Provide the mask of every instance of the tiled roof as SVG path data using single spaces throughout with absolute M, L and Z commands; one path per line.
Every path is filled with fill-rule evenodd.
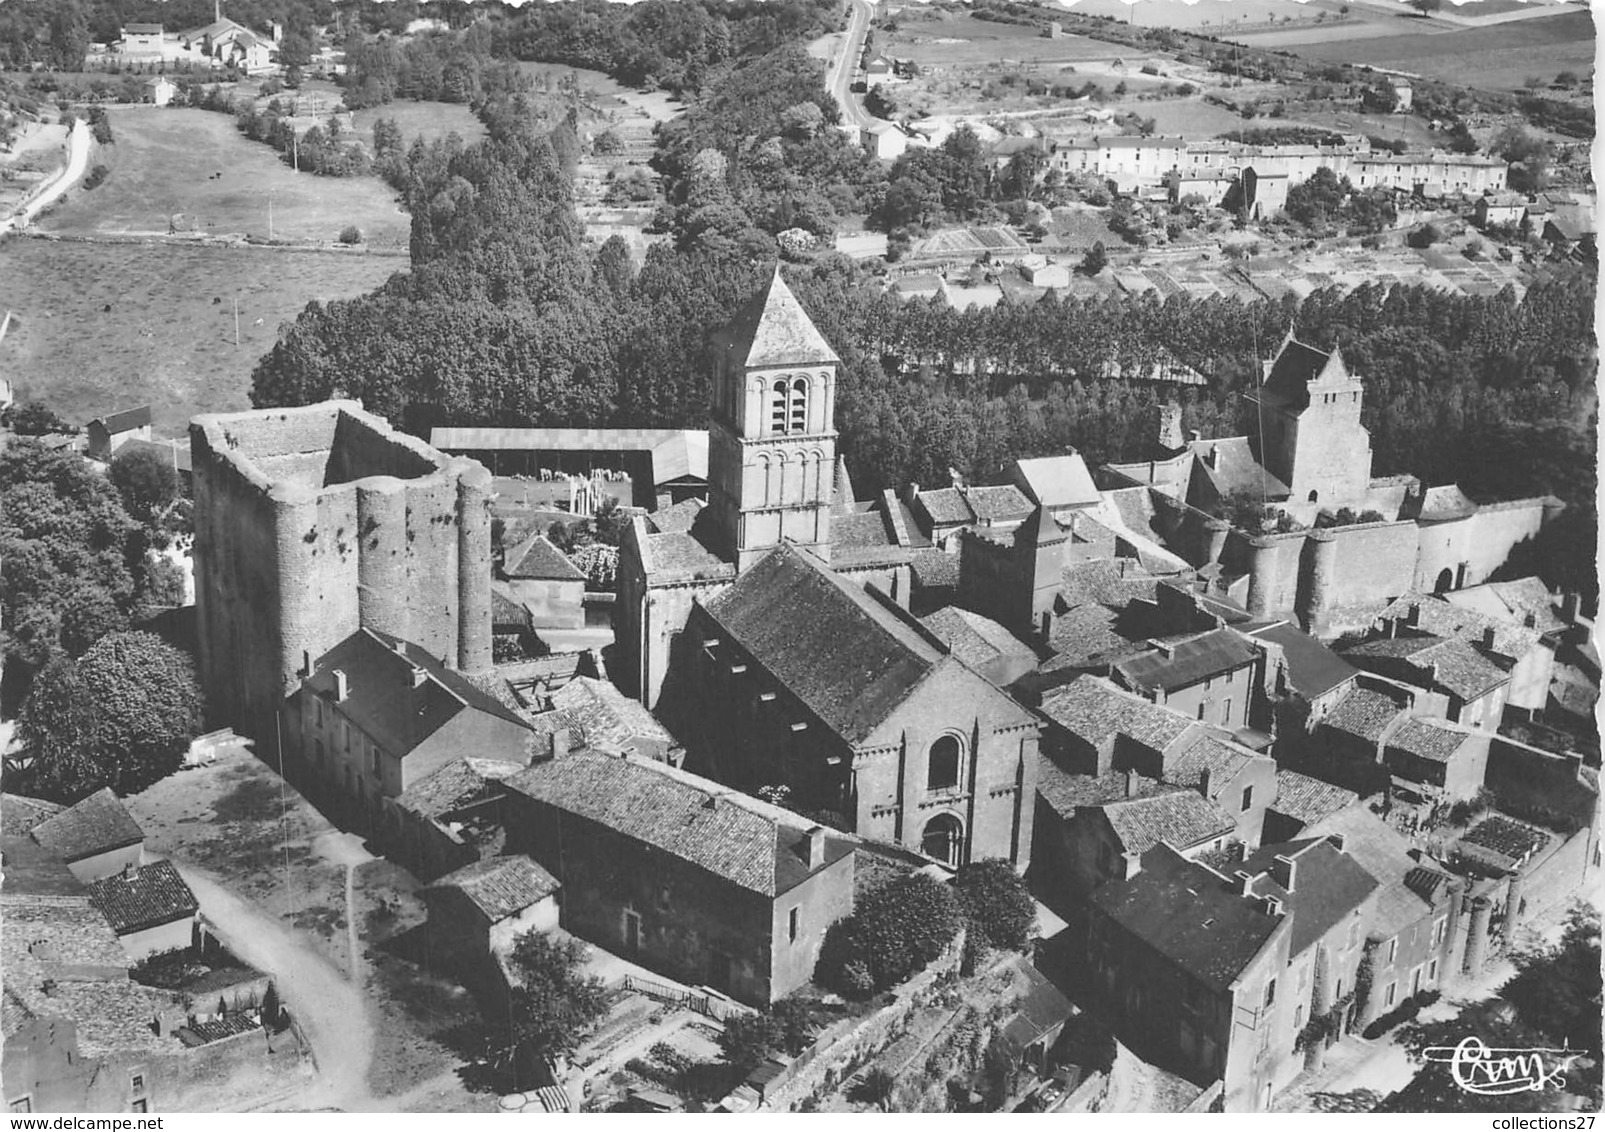
M 1104 681 L 1090 676 L 1082 676 L 1062 687 L 1053 689 L 1044 695 L 1040 710 L 1047 718 L 1090 745 L 1098 747 L 1117 734 L 1123 734 L 1157 750 L 1162 750 L 1185 732 L 1195 722 L 1175 712 L 1118 689 Z
M 7 793 L 0 795 L 0 831 L 9 836 L 29 834 L 33 828 L 45 820 L 61 812 L 65 807 L 59 803 Z
M 492 796 L 492 785 L 524 769 L 524 763 L 466 757 L 452 761 L 408 788 L 393 801 L 397 807 L 430 818 L 438 817 Z
M 712 599 L 705 607 L 712 620 L 811 712 L 850 744 L 865 737 L 928 676 L 943 655 L 916 630 L 852 582 L 841 579 L 814 555 L 784 543 L 743 573 L 729 589 Z
M 1333 708 L 1322 722 L 1323 726 L 1364 739 L 1373 744 L 1379 741 L 1385 729 L 1406 710 L 1406 697 L 1401 693 L 1393 695 L 1368 687 L 1356 687 L 1346 694 Z
M 1344 851 L 1380 882 L 1376 910 L 1369 928 L 1372 934 L 1387 938 L 1417 922 L 1431 910 L 1430 897 L 1422 897 L 1406 881 L 1420 867 L 1410 853 L 1409 841 L 1364 807 L 1350 807 L 1311 825 L 1301 836 L 1322 836 L 1337 834 L 1343 838 Z
M 923 626 L 946 643 L 952 654 L 972 666 L 984 664 L 1000 657 L 1026 658 L 1035 661 L 1036 655 L 1032 649 L 995 621 L 968 610 L 950 605 L 920 619 Z
M 84 896 L 87 889 L 58 855 L 35 842 L 27 835 L 13 835 L 8 831 L 0 830 L 0 895 Z
M 1124 635 L 1117 628 L 1122 619 L 1122 613 L 1097 603 L 1088 603 L 1071 609 L 1054 618 L 1048 644 L 1054 651 L 1054 658 L 1045 668 L 1101 666 L 1141 652 L 1147 646 Z
M 1170 791 L 1109 802 L 1100 807 L 1126 852 L 1145 853 L 1161 841 L 1184 850 L 1233 832 L 1236 822 L 1219 807 L 1191 789 L 1177 788 Z
M 1457 484 L 1429 487 L 1424 494 L 1418 518 L 1423 521 L 1446 521 L 1468 517 L 1477 511 L 1477 504 L 1468 498 Z
M 1168 846 L 1158 846 L 1142 858 L 1140 871 L 1129 880 L 1110 882 L 1093 891 L 1092 903 L 1134 937 L 1140 939 L 1183 970 L 1217 990 L 1225 990 L 1254 961 L 1284 918 L 1269 914 L 1260 901 L 1243 897 L 1232 883 L 1204 865 L 1189 861 Z
M 734 577 L 736 572 L 733 565 L 723 560 L 690 531 L 680 532 L 672 531 L 667 533 L 647 535 L 642 546 L 645 570 L 650 581 L 714 580 Z
M 1431 668 L 1433 684 L 1466 701 L 1474 700 L 1508 682 L 1509 674 L 1462 639 L 1455 637 L 1445 638 L 1426 635 L 1418 637 L 1397 637 L 1365 642 L 1346 650 L 1344 657 L 1363 667 L 1375 667 L 1381 674 L 1404 678 L 1399 673 L 1402 665 L 1420 678 Z
M 934 525 L 967 524 L 976 520 L 964 493 L 951 487 L 918 492 L 916 499 Z
M 1254 893 L 1279 897 L 1294 913 L 1289 957 L 1296 957 L 1364 903 L 1379 886 L 1379 881 L 1356 860 L 1324 840 L 1302 840 L 1261 847 L 1233 870 L 1255 874 Z M 1270 871 L 1276 855 L 1292 856 L 1297 860 L 1296 887 L 1290 892 L 1262 874 Z
M 837 514 L 832 517 L 830 525 L 832 564 L 845 567 L 860 566 L 875 562 L 889 561 L 900 562 L 908 560 L 908 552 L 899 546 L 881 510 L 870 510 Z
M 1250 635 L 1280 645 L 1286 660 L 1287 677 L 1294 690 L 1307 699 L 1318 697 L 1354 677 L 1358 670 L 1313 637 L 1286 623 L 1250 631 Z
M 363 627 L 318 659 L 314 673 L 304 681 L 314 693 L 332 702 L 336 689 L 335 670 L 345 673 L 348 692 L 338 709 L 389 753 L 402 758 L 462 712 L 475 710 L 527 728 L 527 720 L 413 643 Z M 415 668 L 425 674 L 421 681 L 414 681 Z
M 1044 755 L 1038 759 L 1038 795 L 1062 817 L 1071 818 L 1077 808 L 1099 806 L 1131 796 L 1140 797 L 1168 791 L 1173 788 L 1134 772 L 1114 771 L 1099 776 L 1069 773 Z
M 492 624 L 499 628 L 506 626 L 518 626 L 525 629 L 529 629 L 531 618 L 527 607 L 504 592 L 505 583 L 495 580 L 492 584 Z
M 1035 507 L 1017 487 L 1010 484 L 997 486 L 974 486 L 967 489 L 967 500 L 978 521 L 987 522 L 1003 522 L 1023 520 L 1031 515 Z
M 551 695 L 553 711 L 534 716 L 531 721 L 537 730 L 545 733 L 566 727 L 571 733 L 571 743 L 619 752 L 632 740 L 641 739 L 673 744 L 674 738 L 641 703 L 624 695 L 609 682 L 581 676 L 574 679 Z
M 1075 1012 L 1075 1008 L 1063 994 L 1024 957 L 1015 957 L 1008 962 L 1015 976 L 1012 987 L 1020 991 L 1020 997 L 1013 1002 L 1015 1012 L 1004 1025 L 999 1036 L 1004 1047 L 1016 1058 L 1032 1043 L 1056 1027 L 1066 1022 Z
M 1528 627 L 1504 615 L 1492 616 L 1476 608 L 1453 603 L 1445 597 L 1408 593 L 1388 605 L 1378 617 L 1379 622 L 1401 623 L 1418 631 L 1440 637 L 1457 637 L 1475 644 L 1486 644 L 1491 633 L 1492 650 L 1513 660 L 1522 658 L 1541 640 L 1543 630 Z
M 1068 566 L 1061 573 L 1060 598 L 1068 610 L 1090 602 L 1121 609 L 1134 599 L 1154 600 L 1160 579 L 1143 571 L 1131 569 L 1136 564 L 1130 560 L 1096 560 Z
M 1289 487 L 1255 460 L 1248 437 L 1236 437 L 1194 442 L 1189 446 L 1194 455 L 1193 476 L 1201 475 L 1207 479 L 1218 496 L 1245 495 L 1271 500 L 1286 498 L 1290 492 Z
M 216 1018 L 208 1022 L 191 1024 L 181 1028 L 181 1032 L 192 1034 L 199 1040 L 198 1044 L 207 1044 L 253 1031 L 260 1028 L 260 1023 L 252 1020 L 250 1016 L 243 1014 L 233 1014 Z
M 1309 826 L 1356 804 L 1360 796 L 1355 792 L 1291 770 L 1279 769 L 1277 773 L 1277 793 L 1271 809 Z
M 431 887 L 436 889 L 451 888 L 460 890 L 493 924 L 530 907 L 558 890 L 560 882 L 527 855 L 491 858 L 466 865 L 436 880 Z
M 1098 502 L 1099 495 L 1083 458 L 1076 453 L 1061 456 L 1018 460 L 1016 464 L 1020 478 L 1024 481 L 1027 494 L 1033 502 L 1049 507 L 1079 506 Z
M 1566 628 L 1566 623 L 1555 611 L 1555 600 L 1538 578 L 1530 576 L 1505 582 L 1490 582 L 1444 594 L 1444 600 L 1458 607 L 1476 610 L 1491 617 L 1507 619 L 1523 625 L 1530 614 L 1537 631 L 1548 632 Z
M 18 895 L 4 896 L 0 914 L 5 929 L 0 935 L 0 949 L 4 956 L 5 981 L 11 983 L 13 971 L 23 973 L 16 983 L 20 990 L 25 984 L 27 971 L 46 975 L 63 967 L 128 968 L 128 956 L 103 915 L 83 896 L 48 896 Z
M 1337 351 L 1327 354 L 1313 347 L 1289 338 L 1272 365 L 1271 370 L 1261 388 L 1261 395 L 1267 404 L 1274 404 L 1298 413 L 1308 406 L 1308 386 L 1312 382 L 1321 380 L 1332 362 L 1336 362 L 1337 372 L 1343 372 L 1343 364 Z
M 89 885 L 89 900 L 103 915 L 116 933 L 121 936 L 193 917 L 198 910 L 196 898 L 171 861 L 161 860 L 144 866 L 95 881 Z
M 37 1017 L 12 987 L 7 986 L 0 990 L 0 1033 L 5 1039 L 9 1039 L 28 1023 Z
M 920 585 L 927 588 L 956 587 L 959 581 L 960 567 L 958 558 L 939 550 L 931 549 L 916 550 L 911 557 L 911 568 L 914 580 Z
M 543 535 L 535 534 L 528 542 L 512 551 L 507 557 L 505 572 L 508 578 L 568 581 L 585 581 L 585 574 L 578 569 L 569 558 Z
M 1435 762 L 1447 762 L 1466 741 L 1468 736 L 1465 732 L 1448 726 L 1434 720 L 1421 719 L 1412 717 L 1406 720 L 1392 732 L 1387 741 L 1387 747 L 1401 750 Z
M 784 280 L 777 266 L 768 286 L 744 305 L 727 328 L 715 335 L 715 349 L 722 349 L 732 366 L 764 367 L 800 364 L 838 363 L 839 358 L 817 329 Z
M 806 861 L 806 819 L 788 814 L 785 823 L 775 818 L 775 810 L 709 780 L 652 762 L 586 751 L 538 763 L 508 780 L 509 787 L 531 798 L 590 821 L 701 868 L 744 889 L 774 897 L 810 876 Z M 853 851 L 850 842 L 828 836 L 825 861 L 831 864 Z
M 1181 786 L 1195 788 L 1201 783 L 1204 770 L 1209 770 L 1212 787 L 1220 787 L 1236 776 L 1255 756 L 1251 751 L 1212 735 L 1203 734 L 1177 757 L 1170 761 L 1164 775 L 1166 781 Z
M 149 405 L 120 411 L 95 419 L 91 424 L 100 424 L 110 435 L 149 426 L 152 422 L 152 410 Z
M 144 839 L 143 832 L 110 788 L 103 788 L 37 825 L 31 830 L 34 840 L 69 863 L 142 843 Z
M 702 499 L 690 498 L 663 509 L 651 513 L 646 517 L 651 533 L 689 533 L 698 515 L 707 505 Z
M 158 1015 L 179 1013 L 177 996 L 130 981 L 74 982 L 63 980 L 54 985 L 47 996 L 43 993 L 25 994 L 35 1011 L 65 1016 L 75 1021 L 79 1054 L 90 1059 L 179 1053 L 180 1045 L 174 1038 L 157 1037 L 153 1024 Z
M 1159 689 L 1170 692 L 1193 685 L 1211 677 L 1231 672 L 1253 662 L 1259 654 L 1257 649 L 1240 634 L 1231 630 L 1219 629 L 1155 649 L 1117 663 L 1115 669 L 1130 686 L 1140 689 Z

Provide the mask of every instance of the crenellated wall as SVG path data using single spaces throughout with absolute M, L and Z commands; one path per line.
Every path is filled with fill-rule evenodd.
M 190 426 L 195 473 L 197 610 L 201 668 L 210 704 L 219 718 L 272 747 L 276 730 L 275 712 L 302 677 L 309 658 L 319 656 L 364 625 L 413 641 L 457 668 L 472 671 L 490 666 L 490 474 L 474 460 L 447 457 L 346 400 L 303 407 L 197 417 Z

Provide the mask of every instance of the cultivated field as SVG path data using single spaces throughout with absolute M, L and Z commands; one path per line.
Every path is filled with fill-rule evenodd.
M 360 140 L 371 147 L 374 122 L 384 118 L 395 119 L 408 146 L 420 136 L 428 142 L 455 132 L 469 145 L 486 137 L 486 129 L 467 105 L 459 104 L 398 100 L 387 104 L 354 112 L 353 117 L 354 128 Z
M 70 420 L 81 421 L 117 408 L 150 402 L 159 434 L 179 435 L 196 412 L 247 409 L 250 375 L 258 359 L 273 346 L 279 324 L 294 317 L 310 300 L 346 298 L 370 291 L 408 263 L 402 256 L 201 246 L 166 243 L 98 243 L 14 237 L 0 244 L 0 307 L 17 315 L 4 343 L 6 376 L 15 382 L 19 399 L 39 399 Z M 234 299 L 238 298 L 240 345 L 235 347 Z
M 1595 33 L 1590 12 L 1573 10 L 1559 15 L 1510 22 L 1487 27 L 1417 32 L 1380 38 L 1329 42 L 1315 41 L 1300 43 L 1288 39 L 1275 44 L 1305 57 L 1381 67 L 1488 89 L 1519 90 L 1529 75 L 1551 80 L 1558 71 L 1571 70 L 1581 75 L 1592 74 L 1595 51 Z
M 1122 45 L 1070 34 L 1054 39 L 1045 38 L 1034 27 L 979 20 L 966 16 L 950 18 L 930 17 L 905 10 L 894 33 L 877 33 L 877 45 L 897 57 L 910 59 L 922 67 L 991 66 L 1003 59 L 1019 63 L 1072 63 L 1088 60 L 1109 60 L 1134 54 Z
M 196 109 L 129 107 L 107 110 L 116 144 L 98 148 L 91 161 L 107 165 L 112 174 L 92 192 L 76 189 L 38 224 L 41 230 L 71 235 L 168 234 L 175 214 L 183 216 L 182 226 L 210 235 L 239 234 L 268 238 L 271 201 L 272 234 L 275 238 L 324 243 L 333 241 L 345 226 L 355 224 L 373 247 L 405 248 L 411 224 L 389 187 L 375 177 L 333 178 L 295 172 L 269 147 L 240 136 L 230 116 Z
M 1076 0 L 1062 6 L 1078 15 L 1105 16 L 1144 27 L 1164 26 L 1218 35 L 1220 28 L 1243 23 L 1262 23 L 1283 18 L 1310 19 L 1323 9 L 1335 14 L 1343 5 L 1319 0 L 1304 3 L 1294 0 L 1142 0 L 1134 4 L 1123 0 Z

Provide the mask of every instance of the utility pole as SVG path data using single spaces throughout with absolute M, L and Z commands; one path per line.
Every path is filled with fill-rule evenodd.
M 233 301 L 234 312 L 235 342 L 237 348 L 240 344 L 240 333 L 238 303 L 238 299 L 236 294 Z
M 270 241 L 274 240 L 273 207 L 273 200 L 272 191 L 270 188 L 269 211 L 269 233 Z

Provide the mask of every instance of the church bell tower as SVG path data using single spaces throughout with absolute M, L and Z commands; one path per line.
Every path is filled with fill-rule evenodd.
M 710 507 L 717 522 L 721 553 L 743 571 L 765 552 L 787 538 L 829 561 L 831 507 L 835 469 L 834 401 L 839 360 L 784 281 L 777 267 L 766 288 L 744 306 L 728 328 L 714 336 L 714 366 L 709 444 Z

